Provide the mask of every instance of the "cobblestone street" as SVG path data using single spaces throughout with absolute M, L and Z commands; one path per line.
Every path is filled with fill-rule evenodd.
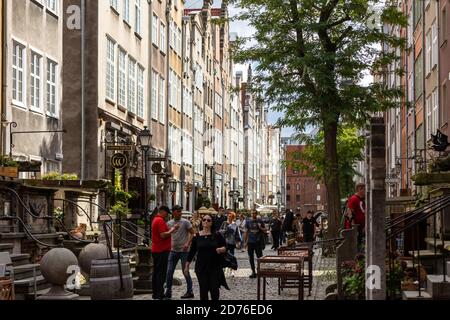
M 251 270 L 247 253 L 237 249 L 237 257 L 239 265 L 239 269 L 234 272 L 234 276 L 226 275 L 228 284 L 231 290 L 221 289 L 221 300 L 257 300 L 257 279 L 250 279 Z M 314 275 L 312 294 L 308 297 L 307 289 L 305 289 L 305 300 L 324 300 L 326 287 L 335 282 L 335 259 L 322 257 L 320 249 L 316 249 L 313 261 Z M 299 292 L 295 289 L 286 289 L 282 291 L 281 295 L 278 295 L 278 279 L 267 279 L 267 300 L 297 300 Z M 182 279 L 182 286 L 174 286 L 173 291 L 172 300 L 178 300 L 185 293 L 186 287 L 183 275 L 179 264 L 175 274 L 175 278 Z M 193 279 L 194 285 L 195 300 L 199 300 L 199 293 L 198 282 L 193 271 L 190 272 Z M 144 300 L 151 299 L 151 295 L 140 295 L 135 297 L 135 300 Z M 263 255 L 276 255 L 275 251 L 269 250 L 269 245 Z M 193 262 L 192 269 L 195 266 Z

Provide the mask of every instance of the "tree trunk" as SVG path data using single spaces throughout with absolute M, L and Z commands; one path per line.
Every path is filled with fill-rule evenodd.
M 325 183 L 327 190 L 328 220 L 328 238 L 332 238 L 337 237 L 337 231 L 340 218 L 341 208 L 338 161 L 337 147 L 338 121 L 327 122 L 324 127 L 325 154 L 326 168 L 324 176 Z

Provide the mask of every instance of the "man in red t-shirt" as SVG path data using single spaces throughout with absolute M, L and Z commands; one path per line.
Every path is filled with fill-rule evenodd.
M 365 195 L 365 184 L 360 183 L 356 185 L 356 193 L 350 197 L 348 201 L 347 206 L 350 210 L 352 215 L 353 224 L 358 225 L 358 245 L 361 249 L 364 239 L 365 227 L 365 201 L 364 203 Z
M 167 217 L 171 213 L 169 208 L 165 206 L 160 207 L 158 215 L 153 219 L 152 226 L 152 253 L 154 269 L 152 277 L 153 293 L 153 299 L 158 300 L 165 299 L 164 292 L 164 284 L 166 280 L 168 265 L 168 260 L 171 249 L 171 235 L 179 230 L 179 226 L 174 226 L 173 228 L 169 229 L 166 222 Z

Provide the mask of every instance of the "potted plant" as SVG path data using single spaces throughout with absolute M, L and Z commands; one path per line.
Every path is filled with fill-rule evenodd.
M 49 173 L 45 175 L 42 177 L 43 185 L 46 186 L 52 187 L 56 187 L 61 185 L 60 174 L 61 173 L 55 172 L 49 172 Z
M 60 222 L 62 222 L 64 225 L 64 213 L 62 209 L 63 208 L 58 207 L 54 209 L 53 216 L 55 218 L 53 222 L 53 224 L 57 232 L 61 231 L 62 227 Z M 57 221 L 58 220 L 60 221 Z
M 76 174 L 69 174 L 65 173 L 67 174 L 63 174 L 60 176 L 60 180 L 62 181 L 63 186 L 70 187 L 80 187 L 81 183 L 82 182 L 78 179 L 78 175 Z
M 14 161 L 12 158 L 6 157 L 0 157 L 1 166 L 0 167 L 0 176 L 12 178 L 18 178 L 18 177 L 19 171 L 18 173 L 19 166 L 18 162 Z

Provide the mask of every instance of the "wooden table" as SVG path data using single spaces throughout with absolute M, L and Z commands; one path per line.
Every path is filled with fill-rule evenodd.
M 263 300 L 266 300 L 266 278 L 278 278 L 280 283 L 280 279 L 292 279 L 296 280 L 295 287 L 288 286 L 294 288 L 298 288 L 298 300 L 304 300 L 304 274 L 303 270 L 304 262 L 304 258 L 300 256 L 266 256 L 258 259 L 257 276 L 258 285 L 257 286 L 257 299 L 260 300 L 261 294 L 261 278 L 263 281 Z
M 9 300 L 15 300 L 13 286 L 15 285 L 14 284 L 13 280 L 4 278 L 0 278 L 0 301 Z
M 304 284 L 309 291 L 309 297 L 312 291 L 313 277 L 313 259 L 314 251 L 312 250 L 312 246 L 308 245 L 297 245 L 299 246 L 283 247 L 278 248 L 278 256 L 298 256 L 303 257 L 304 261 L 308 263 L 308 276 L 304 278 Z M 279 290 L 286 288 L 287 280 L 280 279 Z

